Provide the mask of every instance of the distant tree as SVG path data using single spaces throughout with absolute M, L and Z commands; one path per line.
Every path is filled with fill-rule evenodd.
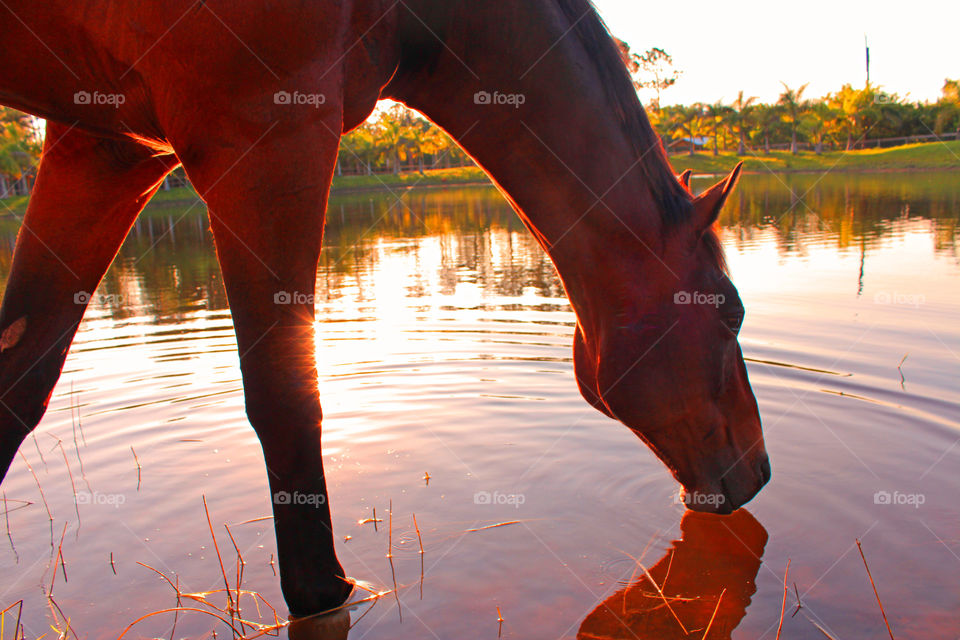
M 732 105 L 728 117 L 735 134 L 738 140 L 738 155 L 743 156 L 746 151 L 746 130 L 749 126 L 749 121 L 753 109 L 753 105 L 757 99 L 754 95 L 748 98 L 744 98 L 744 92 L 741 90 Z
M 661 92 L 674 85 L 682 72 L 673 68 L 673 59 L 665 50 L 656 47 L 648 50 L 642 54 L 632 53 L 629 45 L 624 41 L 617 39 L 617 43 L 636 90 L 651 89 L 655 92 L 656 97 L 650 106 L 655 110 L 659 110 L 661 103 Z
M 797 155 L 797 132 L 799 124 L 805 108 L 805 104 L 802 100 L 802 96 L 808 84 L 804 84 L 797 89 L 792 89 L 785 83 L 780 82 L 784 88 L 784 92 L 780 94 L 778 104 L 783 107 L 782 116 L 785 122 L 789 123 L 791 130 L 791 153 Z
M 719 134 L 724 128 L 727 122 L 731 108 L 719 102 L 707 105 L 704 109 L 704 115 L 708 129 L 711 133 L 713 139 L 712 144 L 713 155 L 717 156 L 719 152 Z
M 38 120 L 34 117 L 6 107 L 0 107 L 0 197 L 6 196 L 10 187 L 9 182 L 18 180 L 37 166 L 42 146 L 42 136 Z
M 806 130 L 815 143 L 815 153 L 819 155 L 823 152 L 823 143 L 825 134 L 830 126 L 836 119 L 837 114 L 826 101 L 819 100 L 809 102 L 805 105 L 804 116 L 801 122 L 801 129 Z
M 770 154 L 770 141 L 771 137 L 777 138 L 781 132 L 783 122 L 782 111 L 782 107 L 778 104 L 762 104 L 755 107 L 754 112 L 755 116 L 753 119 L 754 128 L 752 132 L 753 137 L 762 142 L 766 154 Z
M 828 103 L 843 116 L 838 123 L 838 129 L 846 135 L 846 150 L 852 149 L 854 137 L 858 139 L 864 136 L 868 132 L 867 116 L 874 103 L 874 97 L 870 86 L 863 89 L 855 89 L 849 84 L 845 84 L 838 92 L 827 97 Z
M 689 155 L 694 155 L 696 148 L 696 141 L 703 138 L 708 126 L 708 120 L 705 107 L 700 103 L 688 106 L 679 106 L 672 109 L 672 119 L 673 129 L 689 140 Z
M 942 95 L 937 104 L 938 110 L 934 128 L 935 133 L 940 134 L 949 130 L 955 130 L 960 141 L 960 80 L 956 80 L 946 79 L 942 89 Z

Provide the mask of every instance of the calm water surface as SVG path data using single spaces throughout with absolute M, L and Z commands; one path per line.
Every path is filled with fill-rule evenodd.
M 675 481 L 632 433 L 590 408 L 577 393 L 570 360 L 574 318 L 552 266 L 496 191 L 488 187 L 409 191 L 401 197 L 364 194 L 333 199 L 318 284 L 318 345 L 326 462 L 340 557 L 350 574 L 385 587 L 399 583 L 402 623 L 396 600 L 383 599 L 355 624 L 350 639 L 597 638 L 683 638 L 680 626 L 643 573 L 647 569 L 692 637 L 700 637 L 715 609 L 711 638 L 774 638 L 779 618 L 784 568 L 791 561 L 784 638 L 823 638 L 815 623 L 837 638 L 883 637 L 886 631 L 854 539 L 860 538 L 896 638 L 955 638 L 960 627 L 960 263 L 960 181 L 955 174 L 911 174 L 745 177 L 722 219 L 722 237 L 748 314 L 741 339 L 764 422 L 774 479 L 745 512 L 728 519 L 683 517 Z M 138 561 L 178 579 L 183 591 L 202 592 L 223 586 L 201 502 L 205 494 L 231 576 L 235 554 L 222 525 L 228 522 L 246 561 L 243 583 L 285 612 L 271 561 L 275 547 L 265 473 L 257 441 L 245 418 L 231 322 L 202 206 L 153 207 L 141 218 L 99 290 L 76 339 L 47 414 L 5 481 L 10 539 L 0 538 L 0 608 L 23 598 L 27 637 L 48 634 L 52 615 L 44 595 L 54 579 L 54 598 L 80 638 L 113 638 L 136 617 L 176 604 L 171 587 Z M 179 616 L 175 637 L 210 637 L 217 620 L 197 614 Z M 17 225 L 10 215 L 0 218 L 0 281 L 5 281 Z M 151 618 L 134 628 L 133 637 L 171 637 L 171 615 Z M 393 501 L 394 573 L 387 562 L 387 526 L 358 523 L 373 513 L 384 519 Z M 63 527 L 67 581 L 53 569 Z M 51 524 L 27 461 L 36 473 L 54 517 Z M 414 513 L 425 545 L 422 585 Z M 794 618 L 794 582 L 804 606 Z M 76 507 L 65 455 L 79 496 Z M 469 532 L 507 520 L 515 524 Z

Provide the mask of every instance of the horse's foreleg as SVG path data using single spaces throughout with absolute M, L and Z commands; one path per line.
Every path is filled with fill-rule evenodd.
M 236 333 L 245 393 L 246 413 L 262 445 L 273 502 L 282 590 L 291 612 L 302 616 L 340 605 L 351 591 L 336 556 L 321 455 L 321 411 L 318 394 L 314 336 L 314 288 L 321 245 L 325 205 L 338 147 L 339 113 L 312 112 L 307 121 L 277 121 L 259 141 L 249 130 L 233 133 L 229 123 L 212 127 L 221 139 L 180 152 L 188 174 L 209 206 L 210 219 Z
M 165 176 L 178 163 L 173 155 L 159 156 L 138 144 L 101 139 L 62 125 L 49 123 L 37 180 L 17 238 L 13 260 L 0 311 L 0 480 L 7 470 L 21 442 L 39 422 L 44 413 L 78 325 L 92 294 L 112 261 L 135 218 Z

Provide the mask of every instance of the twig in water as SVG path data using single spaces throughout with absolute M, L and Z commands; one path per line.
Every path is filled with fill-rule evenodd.
M 45 459 L 40 449 L 35 430 L 32 434 L 33 442 L 34 440 L 35 447 L 44 467 L 45 473 L 48 473 L 48 469 L 46 464 Z
M 245 563 L 238 546 L 227 524 L 224 524 L 225 528 L 237 554 L 236 567 L 236 575 L 237 579 L 236 586 L 236 611 L 237 617 L 240 623 L 240 630 L 245 633 L 245 627 L 242 619 L 240 599 L 241 595 L 241 587 Z
M 905 380 L 902 370 L 902 366 L 909 354 L 907 352 L 903 357 L 898 364 L 897 368 L 899 373 L 901 377 L 901 388 L 904 388 Z
M 48 596 L 52 598 L 57 572 L 57 562 L 59 561 L 63 571 L 64 577 L 64 583 L 68 582 L 64 559 L 62 553 L 62 547 L 68 523 L 65 522 L 64 527 L 59 545 L 57 549 L 57 555 L 54 561 L 54 570 L 48 594 Z
M 204 494 L 202 498 L 209 529 L 220 566 L 223 579 L 225 586 L 228 602 L 228 609 L 231 613 L 231 620 L 233 617 L 234 605 L 222 558 L 212 526 L 212 522 L 210 517 L 205 496 Z M 231 629 L 233 626 L 231 623 Z
M 34 477 L 36 483 L 49 518 L 51 536 L 50 541 L 51 547 L 53 547 L 53 523 L 54 519 L 37 476 L 35 472 L 23 453 L 20 450 L 19 454 L 23 459 L 28 469 Z
M 790 559 L 788 560 L 785 571 L 783 585 L 783 597 L 780 618 L 776 639 L 776 640 L 780 640 L 783 625 L 786 601 L 788 591 L 787 580 L 787 576 L 789 571 Z
M 71 632 L 77 640 L 81 640 L 70 624 L 70 619 L 66 617 L 59 605 L 55 601 L 51 595 L 48 596 L 48 601 L 56 610 L 66 623 L 66 629 L 59 629 L 59 620 L 55 614 L 54 616 L 58 626 L 53 628 L 60 634 L 60 639 L 62 640 L 68 637 Z
M 501 613 L 499 606 L 496 607 L 498 616 L 497 620 L 498 624 L 498 638 L 501 638 L 502 634 L 502 627 L 504 620 Z
M 475 528 L 465 530 L 465 532 L 476 532 L 494 528 L 516 524 L 521 523 L 520 519 L 513 521 L 507 521 Z
M 838 640 L 827 632 L 824 628 L 804 614 L 814 627 L 818 629 L 824 636 L 830 640 Z
M 140 489 L 141 481 L 141 472 L 142 468 L 137 455 L 132 445 L 131 450 L 133 454 L 137 467 L 137 477 L 138 475 L 137 491 L 141 490 Z
M 81 435 L 82 442 L 86 448 L 88 442 L 86 441 L 82 426 L 82 422 L 80 412 L 80 405 L 79 396 L 77 393 L 76 402 L 76 423 Z M 73 405 L 74 407 L 73 399 L 74 395 L 73 386 L 73 382 L 71 379 L 71 418 L 73 415 Z
M 38 478 L 32 466 L 22 452 L 18 452 L 24 461 L 28 469 L 34 478 L 36 483 L 49 518 L 53 522 L 53 517 Z
M 640 561 L 635 559 L 635 561 L 643 571 L 647 578 L 657 591 L 664 603 L 667 609 L 668 609 L 683 631 L 685 635 L 689 635 L 689 632 L 683 624 L 674 610 L 663 592 L 645 566 Z
M 413 521 L 418 539 L 419 547 L 420 563 L 421 567 L 419 587 L 420 597 L 421 601 L 423 598 L 424 566 L 424 551 L 421 533 L 418 526 L 415 513 L 413 515 Z
M 803 607 L 803 605 L 801 601 L 799 592 L 797 587 L 796 582 L 793 583 L 794 587 L 797 601 L 796 608 L 792 614 L 791 618 L 795 616 Z
M 400 622 L 402 623 L 402 612 L 397 585 L 393 560 L 392 547 L 392 500 L 391 498 L 389 506 L 388 548 L 387 556 L 391 569 L 393 588 L 396 600 Z
M 271 554 L 269 562 L 269 566 L 271 567 L 275 578 L 277 575 L 276 569 L 275 567 L 274 554 Z
M 7 499 L 5 491 L 3 491 L 4 512 L 6 525 L 6 532 L 13 551 L 15 556 L 16 563 L 19 564 L 19 556 L 14 543 L 11 532 L 9 520 L 9 512 L 7 503 Z
M 669 578 L 675 553 L 675 549 L 671 549 L 670 552 L 670 560 L 669 558 L 667 569 L 664 576 L 663 581 L 661 585 L 661 590 L 665 590 L 666 588 L 668 578 Z M 632 576 L 630 581 L 632 584 Z
M 79 406 L 77 412 L 77 418 L 75 421 L 74 412 L 74 397 L 73 382 L 71 379 L 70 402 L 71 419 L 73 438 L 75 447 L 75 451 L 82 477 L 86 485 L 89 492 L 93 493 L 92 488 L 85 474 L 85 471 L 79 450 L 79 446 L 77 438 L 77 423 L 79 419 Z M 87 445 L 81 429 L 81 437 L 85 446 Z
M 115 576 L 116 574 L 117 576 L 116 566 L 115 568 L 113 553 L 112 551 L 110 554 L 110 565 Z
M 377 523 L 383 522 L 383 520 L 376 518 L 375 507 L 373 510 L 373 517 L 363 519 L 358 521 L 358 525 L 363 525 L 373 523 L 376 531 L 377 531 Z
M 179 576 L 175 574 L 176 583 L 174 587 L 177 597 L 177 606 L 178 608 L 182 606 L 181 601 L 181 593 L 179 589 Z M 178 622 L 179 611 L 174 611 L 174 621 L 171 629 L 170 640 L 174 640 L 176 627 Z
M 726 589 L 724 588 L 718 598 L 717 604 L 703 635 L 701 640 L 706 640 L 720 606 L 723 597 L 725 593 Z
M 16 621 L 14 628 L 14 640 L 23 640 L 24 636 L 20 628 L 21 627 L 20 623 L 22 614 L 23 602 L 22 599 L 17 602 L 0 611 L 0 633 L 2 633 L 2 619 L 5 613 L 15 607 L 19 608 Z
M 76 515 L 78 516 L 78 521 L 77 536 L 79 533 L 79 529 L 82 523 L 79 511 L 79 502 L 75 483 L 65 450 L 62 444 L 62 440 L 58 439 L 57 444 L 61 451 L 68 473 L 74 497 Z
M 895 640 L 886 615 L 875 584 L 864 554 L 862 548 L 860 540 L 856 538 L 856 543 L 872 586 L 884 621 L 886 625 L 891 640 Z
M 390 500 L 389 510 L 388 515 L 389 520 L 388 525 L 388 547 L 386 557 L 391 558 L 393 557 L 392 550 L 392 500 Z

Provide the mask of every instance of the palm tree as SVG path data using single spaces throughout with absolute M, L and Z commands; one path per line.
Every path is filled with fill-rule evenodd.
M 776 133 L 777 125 L 782 122 L 782 107 L 778 105 L 761 104 L 756 106 L 754 113 L 755 117 L 752 120 L 756 128 L 753 135 L 763 141 L 764 149 L 765 153 L 769 155 L 770 151 L 770 137 L 771 133 Z
M 957 140 L 960 140 L 960 80 L 956 80 L 946 79 L 942 91 L 942 96 L 937 104 L 938 110 L 934 128 L 936 133 L 942 133 L 952 126 L 955 126 L 957 131 Z
M 687 137 L 689 142 L 689 155 L 694 155 L 697 139 L 702 138 L 703 133 L 707 123 L 704 105 L 700 103 L 688 106 L 678 106 L 672 115 L 673 117 L 674 128 Z
M 836 119 L 837 114 L 826 101 L 818 100 L 819 101 L 810 102 L 804 107 L 805 115 L 802 124 L 810 133 L 815 141 L 815 153 L 819 155 L 823 150 L 823 141 L 824 135 L 828 128 Z
M 802 95 L 809 83 L 803 85 L 796 90 L 792 89 L 785 83 L 781 82 L 785 90 L 779 97 L 778 104 L 784 108 L 783 115 L 784 121 L 788 122 L 791 126 L 792 139 L 791 146 L 791 153 L 797 155 L 797 129 L 806 104 L 802 102 Z
M 731 108 L 721 103 L 723 102 L 716 102 L 705 107 L 704 112 L 704 116 L 713 137 L 713 155 L 717 156 L 719 152 L 718 149 L 718 141 L 720 129 L 723 128 L 727 120 Z
M 845 84 L 836 94 L 832 94 L 827 97 L 828 104 L 841 115 L 838 121 L 838 132 L 846 135 L 846 150 L 852 149 L 854 136 L 858 138 L 863 134 L 866 128 L 865 122 L 868 114 L 873 106 L 874 99 L 873 89 L 868 86 L 863 89 L 855 89 L 849 84 Z
M 755 95 L 748 98 L 744 98 L 744 93 L 741 89 L 730 110 L 729 119 L 733 128 L 738 138 L 738 155 L 742 156 L 746 153 L 745 134 L 745 130 L 748 125 L 749 120 L 753 110 L 753 105 L 757 99 Z

